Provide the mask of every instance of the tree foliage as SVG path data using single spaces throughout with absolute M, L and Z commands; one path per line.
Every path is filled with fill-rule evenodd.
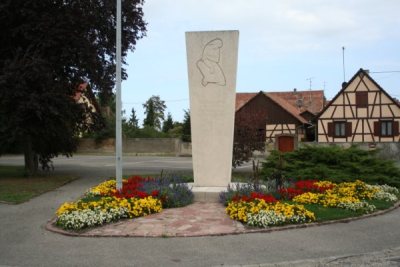
M 265 134 L 266 120 L 267 117 L 265 112 L 261 110 L 255 111 L 256 110 L 240 115 L 236 114 L 235 118 L 234 139 L 233 151 L 232 164 L 234 167 L 239 166 L 245 162 L 249 161 L 252 158 L 254 150 L 255 151 L 265 152 L 265 142 L 266 138 Z
M 182 125 L 182 138 L 181 136 L 182 141 L 187 142 L 191 142 L 191 123 L 190 114 L 190 110 L 184 110 L 184 119 Z
M 138 120 L 136 116 L 136 113 L 134 108 L 131 109 L 131 114 L 128 120 L 127 119 L 123 117 L 122 120 L 122 134 L 126 137 L 136 137 L 137 134 L 140 129 L 138 124 Z
M 128 121 L 128 125 L 132 128 L 134 129 L 138 129 L 139 128 L 138 119 L 136 115 L 135 109 L 133 108 L 132 108 L 130 117 Z
M 97 121 L 87 121 L 88 107 L 77 104 L 73 98 L 79 85 L 84 81 L 89 82 L 91 88 L 99 94 L 101 101 L 105 102 L 111 96 L 115 81 L 115 48 L 116 44 L 115 29 L 115 1 L 107 0 L 64 1 L 60 0 L 5 0 L 0 3 L 0 24 L 2 28 L 0 37 L 0 154 L 8 147 L 22 143 L 25 151 L 26 165 L 30 171 L 35 171 L 37 154 L 44 164 L 51 158 L 60 154 L 70 155 L 76 147 L 76 136 L 94 126 Z M 126 57 L 128 51 L 134 49 L 137 40 L 145 35 L 146 25 L 143 19 L 142 0 L 124 0 L 122 4 L 122 58 Z M 122 70 L 123 79 L 127 77 L 126 71 Z
M 143 105 L 145 112 L 146 116 L 143 122 L 143 126 L 145 127 L 149 127 L 157 130 L 161 130 L 161 124 L 163 120 L 164 122 L 164 112 L 166 108 L 166 106 L 165 101 L 161 100 L 159 96 L 154 96 L 153 94 Z
M 168 133 L 172 128 L 173 130 L 174 124 L 173 119 L 171 113 L 168 113 L 167 118 L 163 123 L 162 131 L 165 133 Z

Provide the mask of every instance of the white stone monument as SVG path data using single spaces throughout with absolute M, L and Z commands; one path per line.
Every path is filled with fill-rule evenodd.
M 220 188 L 226 188 L 231 181 L 231 174 L 233 143 L 234 121 L 235 108 L 238 43 L 239 31 L 207 31 L 205 32 L 186 32 L 186 42 L 190 100 L 191 128 L 194 180 L 194 192 L 201 187 L 206 188 L 211 187 Z

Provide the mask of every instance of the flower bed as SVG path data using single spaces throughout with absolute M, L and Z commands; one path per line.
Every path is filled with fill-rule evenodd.
M 163 208 L 184 206 L 193 202 L 193 194 L 186 184 L 181 183 L 175 178 L 145 178 L 138 176 L 134 176 L 128 179 L 123 179 L 123 186 L 121 190 L 116 190 L 116 180 L 108 180 L 88 190 L 81 199 L 75 202 L 67 202 L 61 205 L 57 211 L 56 225 L 65 229 L 79 230 L 84 228 L 102 225 L 106 223 L 113 222 L 125 218 L 132 218 L 144 216 L 154 213 L 160 212 Z
M 399 191 L 397 188 L 385 185 L 369 185 L 361 181 L 349 182 L 336 184 L 328 181 L 307 180 L 296 182 L 290 187 L 278 190 L 275 196 L 261 192 L 249 192 L 240 188 L 236 189 L 236 195 L 231 188 L 226 194 L 229 198 L 221 197 L 227 204 L 226 211 L 230 218 L 240 221 L 250 226 L 265 227 L 287 224 L 304 223 L 312 222 L 318 220 L 318 215 L 308 209 L 303 205 L 319 205 L 326 209 L 331 209 L 335 208 L 344 209 L 355 213 L 356 215 L 373 212 L 377 208 L 369 202 L 378 201 L 394 202 L 398 200 Z
M 226 211 L 230 218 L 236 220 L 246 223 L 253 226 L 260 226 L 264 227 L 274 225 L 279 225 L 287 223 L 296 223 L 311 222 L 315 220 L 315 214 L 305 209 L 303 205 L 289 204 L 280 202 L 268 203 L 262 199 L 257 199 L 257 198 L 251 201 L 233 201 L 228 204 Z
M 360 210 L 366 213 L 374 211 L 377 208 L 365 201 L 375 199 L 393 202 L 397 200 L 396 192 L 398 194 L 397 188 L 391 187 L 386 185 L 384 186 L 375 185 L 375 186 L 370 185 L 358 180 L 354 182 L 346 182 L 338 184 L 333 184 L 332 188 L 327 190 L 323 193 L 318 193 L 308 192 L 295 196 L 292 200 L 297 203 L 306 204 L 319 204 L 325 207 L 335 207 L 353 210 Z

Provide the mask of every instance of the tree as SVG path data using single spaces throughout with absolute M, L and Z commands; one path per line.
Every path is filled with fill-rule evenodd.
M 129 126 L 133 128 L 133 129 L 137 129 L 139 128 L 138 119 L 136 116 L 136 113 L 134 108 L 132 108 L 131 113 L 131 115 L 128 122 Z
M 166 108 L 165 101 L 161 100 L 159 96 L 154 96 L 153 94 L 146 102 L 143 106 L 145 110 L 146 118 L 144 119 L 143 126 L 145 127 L 149 127 L 157 130 L 161 130 L 161 121 L 164 121 L 164 112 Z
M 182 136 L 182 127 L 183 129 L 182 125 L 184 125 L 180 122 L 174 122 L 173 124 L 173 128 L 168 131 L 168 135 L 171 137 L 176 138 L 181 138 Z
M 173 127 L 174 129 L 174 124 L 171 113 L 168 113 L 167 118 L 164 122 L 163 125 L 162 130 L 164 133 L 168 133 Z
M 235 118 L 234 139 L 233 152 L 232 165 L 235 167 L 239 166 L 245 162 L 249 161 L 252 157 L 254 151 L 265 152 L 265 144 L 266 138 L 265 134 L 266 120 L 267 117 L 264 111 L 260 110 L 255 110 L 242 115 L 236 114 Z
M 122 119 L 122 131 L 124 136 L 127 137 L 132 138 L 137 136 L 139 130 L 138 121 L 134 108 L 132 108 L 130 117 L 128 120 L 125 118 Z
M 190 110 L 184 110 L 184 118 L 182 126 L 182 141 L 187 142 L 191 142 L 191 125 L 190 114 Z
M 115 82 L 115 48 L 116 44 L 115 23 L 116 4 L 114 0 L 93 0 L 77 1 L 47 0 L 7 0 L 0 3 L 0 24 L 2 28 L 0 37 L 0 153 L 4 153 L 8 147 L 20 144 L 24 147 L 26 169 L 31 173 L 36 171 L 38 158 L 45 164 L 52 158 L 60 154 L 70 156 L 76 148 L 78 134 L 93 128 L 94 124 L 87 121 L 87 107 L 80 105 L 73 99 L 80 84 L 87 81 L 91 88 L 99 95 L 101 102 L 106 102 L 111 95 Z M 146 24 L 143 20 L 142 0 L 124 0 L 122 4 L 122 58 L 126 58 L 127 52 L 134 49 L 137 40 L 143 37 L 146 31 Z M 127 79 L 126 71 L 122 69 L 122 78 Z

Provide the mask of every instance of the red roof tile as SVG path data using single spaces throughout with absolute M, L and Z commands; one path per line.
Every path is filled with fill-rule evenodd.
M 273 101 L 279 105 L 302 123 L 307 123 L 307 121 L 301 116 L 299 111 L 296 107 L 292 106 L 289 102 L 275 94 L 271 93 L 266 93 L 267 96 Z
M 309 91 L 305 91 L 275 92 L 271 92 L 266 94 L 268 95 L 272 94 L 281 98 L 285 100 L 290 104 L 299 110 L 299 114 L 300 113 L 306 110 L 310 111 L 312 113 L 316 114 L 321 111 L 324 107 L 324 90 L 310 90 Z M 302 104 L 300 107 L 297 105 Z
M 325 99 L 323 90 L 312 90 L 308 91 L 272 92 L 265 93 L 265 95 L 302 122 L 305 123 L 306 121 L 300 114 L 305 111 L 308 111 L 314 114 L 316 114 L 321 111 L 324 107 Z M 259 93 L 236 93 L 236 112 L 240 109 L 254 97 Z
M 236 107 L 235 111 L 237 111 L 242 107 L 249 101 L 259 93 L 236 93 Z

